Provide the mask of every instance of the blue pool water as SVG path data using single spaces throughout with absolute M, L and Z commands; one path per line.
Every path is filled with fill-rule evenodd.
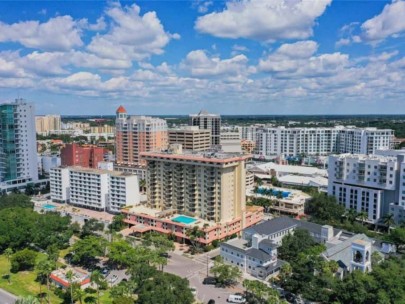
M 50 204 L 46 204 L 41 207 L 48 210 L 52 210 L 58 208 L 55 206 Z
M 264 188 L 260 187 L 257 191 L 257 193 L 264 195 L 268 195 L 269 194 L 273 196 L 277 196 L 280 191 L 272 189 Z M 292 192 L 285 191 L 281 191 L 282 195 L 283 198 L 287 198 L 291 193 Z
M 182 215 L 180 215 L 174 218 L 172 218 L 172 221 L 177 222 L 188 225 L 189 224 L 193 223 L 193 222 L 197 221 L 197 219 Z

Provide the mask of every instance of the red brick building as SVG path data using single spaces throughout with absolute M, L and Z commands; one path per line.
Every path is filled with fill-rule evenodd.
M 98 163 L 104 160 L 104 155 L 107 151 L 105 149 L 100 147 L 89 145 L 81 146 L 77 144 L 73 143 L 74 144 L 66 144 L 64 148 L 62 148 L 61 153 L 61 166 L 79 166 L 91 168 L 98 168 Z

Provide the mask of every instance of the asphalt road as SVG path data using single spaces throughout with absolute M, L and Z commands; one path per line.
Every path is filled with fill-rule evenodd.
M 216 304 L 227 304 L 226 300 L 230 294 L 234 294 L 236 292 L 240 292 L 242 291 L 237 289 L 221 288 L 217 288 L 212 285 L 203 285 L 202 282 L 206 276 L 207 268 L 206 262 L 204 258 L 198 260 L 194 260 L 174 253 L 170 253 L 171 257 L 168 261 L 168 265 L 164 269 L 164 271 L 175 274 L 181 277 L 186 278 L 190 281 L 190 286 L 196 288 L 197 292 L 196 298 L 203 303 L 207 303 L 210 299 L 214 299 Z
M 18 298 L 2 289 L 0 289 L 0 303 L 3 304 L 14 304 L 17 299 Z

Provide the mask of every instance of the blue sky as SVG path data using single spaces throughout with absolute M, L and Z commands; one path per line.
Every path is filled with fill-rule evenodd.
M 35 103 L 39 114 L 112 114 L 120 103 L 132 114 L 186 114 L 204 109 L 223 114 L 341 114 L 404 113 L 405 81 L 405 1 L 267 0 L 213 1 L 209 0 L 167 1 L 0 1 L 0 101 L 9 101 L 19 96 Z

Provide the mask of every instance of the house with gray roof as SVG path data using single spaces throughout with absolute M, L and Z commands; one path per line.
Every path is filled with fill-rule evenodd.
M 272 276 L 277 275 L 282 265 L 287 262 L 277 259 L 277 248 L 281 245 L 283 237 L 288 234 L 293 234 L 296 229 L 302 229 L 307 230 L 314 240 L 319 243 L 325 244 L 327 249 L 320 255 L 327 261 L 335 260 L 339 266 L 337 275 L 342 278 L 346 274 L 354 270 L 359 270 L 364 272 L 371 271 L 371 255 L 376 252 L 382 257 L 386 254 L 395 251 L 391 244 L 372 239 L 363 234 L 357 234 L 346 232 L 328 225 L 321 225 L 314 223 L 302 221 L 287 217 L 278 217 L 260 223 L 243 230 L 241 239 L 234 239 L 220 244 L 220 252 L 221 256 L 226 263 L 239 267 L 242 271 L 260 279 L 266 280 Z
M 244 272 L 260 279 L 266 280 L 268 278 L 275 275 L 280 271 L 281 267 L 285 262 L 281 260 L 277 259 L 277 244 L 269 240 L 265 239 L 259 242 L 245 240 L 243 239 L 233 239 L 221 244 L 220 249 L 220 254 L 224 262 L 236 266 Z

